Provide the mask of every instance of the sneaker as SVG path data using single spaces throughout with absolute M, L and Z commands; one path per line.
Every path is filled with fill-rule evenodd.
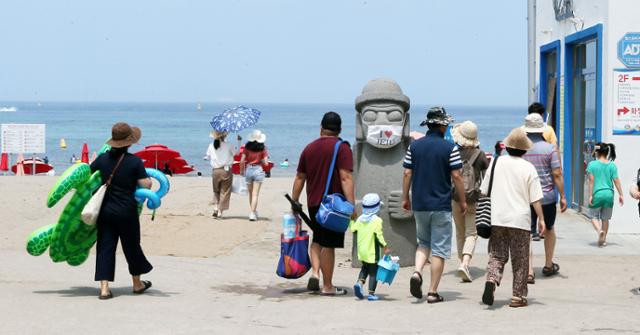
M 218 210 L 215 217 L 219 219 L 222 219 L 223 217 L 223 212 L 220 210 Z
M 367 298 L 368 301 L 378 301 L 379 299 L 379 297 L 377 295 L 373 294 L 369 294 Z
M 255 212 L 251 212 L 249 215 L 249 221 L 255 221 L 257 220 L 257 216 L 256 216 Z
M 458 274 L 462 279 L 463 282 L 472 282 L 473 279 L 472 278 L 470 273 L 468 269 L 468 267 L 461 265 L 458 269 Z
M 364 299 L 362 283 L 358 282 L 353 286 L 355 296 L 359 299 Z

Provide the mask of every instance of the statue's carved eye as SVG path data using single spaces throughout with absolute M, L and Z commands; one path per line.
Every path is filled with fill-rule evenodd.
M 387 114 L 388 121 L 393 122 L 399 122 L 403 120 L 403 115 L 401 112 L 397 111 L 392 111 Z
M 376 121 L 377 117 L 377 113 L 372 111 L 366 111 L 363 115 L 362 117 L 365 122 L 372 122 Z

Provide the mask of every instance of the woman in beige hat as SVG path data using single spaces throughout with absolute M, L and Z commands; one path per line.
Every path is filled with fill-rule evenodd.
M 111 148 L 108 152 L 101 154 L 91 163 L 91 172 L 100 171 L 103 182 L 112 179 L 103 200 L 97 223 L 96 265 L 95 280 L 100 282 L 101 288 L 99 298 L 102 300 L 114 297 L 109 288 L 109 282 L 114 280 L 117 244 L 119 239 L 129 267 L 133 283 L 133 294 L 139 294 L 145 292 L 151 285 L 151 281 L 142 281 L 139 276 L 150 272 L 153 268 L 144 255 L 140 243 L 140 226 L 138 212 L 138 204 L 134 197 L 136 187 L 151 188 L 152 183 L 147 174 L 142 160 L 136 156 L 128 153 L 128 148 L 139 141 L 141 137 L 140 129 L 121 122 L 114 125 L 112 129 L 112 137 L 107 143 Z
M 214 140 L 209 145 L 205 158 L 205 160 L 209 160 L 212 168 L 213 201 L 214 207 L 213 217 L 220 219 L 223 215 L 223 212 L 229 208 L 233 175 L 231 169 L 234 159 L 235 152 L 233 145 L 225 141 L 228 134 L 227 132 L 222 132 L 212 131 L 209 136 Z
M 456 228 L 456 237 L 458 257 L 460 261 L 458 272 L 463 282 L 472 282 L 472 277 L 469 271 L 469 266 L 475 247 L 477 236 L 475 224 L 476 203 L 480 193 L 480 186 L 484 172 L 488 168 L 489 162 L 484 152 L 479 149 L 478 132 L 477 126 L 472 121 L 465 121 L 454 126 L 451 132 L 453 138 L 455 142 L 460 148 L 460 156 L 463 163 L 463 176 L 465 187 L 465 191 L 454 190 L 453 197 L 452 212 Z M 464 192 L 466 196 L 467 208 L 466 214 L 463 214 L 458 203 L 459 196 L 458 192 Z
M 542 233 L 545 228 L 544 219 L 540 202 L 543 196 L 542 190 L 538 175 L 534 166 L 522 157 L 533 145 L 522 128 L 515 128 L 504 141 L 508 155 L 497 157 L 495 163 L 487 172 L 487 176 L 491 176 L 493 169 L 493 179 L 490 196 L 491 200 L 491 236 L 489 240 L 489 260 L 487 268 L 487 279 L 482 300 L 486 305 L 492 305 L 494 301 L 494 293 L 496 286 L 500 284 L 505 265 L 511 255 L 511 261 L 513 273 L 513 292 L 510 307 L 524 307 L 528 305 L 526 297 L 528 292 L 527 283 L 529 256 L 531 221 L 530 204 L 539 217 L 538 226 Z M 484 178 L 481 187 L 481 192 L 487 195 L 491 178 Z

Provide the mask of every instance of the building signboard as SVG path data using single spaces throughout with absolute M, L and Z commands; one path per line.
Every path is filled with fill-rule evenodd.
M 22 153 L 33 154 L 45 153 L 45 124 L 2 124 L 0 128 L 1 152 L 12 154 L 18 154 Z
M 617 54 L 619 60 L 628 68 L 640 68 L 640 33 L 636 32 L 629 32 L 624 35 L 618 42 Z
M 613 119 L 613 135 L 640 135 L 640 70 L 635 71 L 623 70 L 614 70 L 613 101 L 612 111 Z

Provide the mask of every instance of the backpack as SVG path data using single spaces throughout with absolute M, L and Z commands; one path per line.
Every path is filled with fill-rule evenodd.
M 482 180 L 480 173 L 475 171 L 474 164 L 482 152 L 481 150 L 476 149 L 469 159 L 461 161 L 463 162 L 462 174 L 466 200 L 467 203 L 474 203 L 478 200 L 480 193 L 480 187 Z M 454 189 L 454 200 L 459 201 L 458 191 Z

